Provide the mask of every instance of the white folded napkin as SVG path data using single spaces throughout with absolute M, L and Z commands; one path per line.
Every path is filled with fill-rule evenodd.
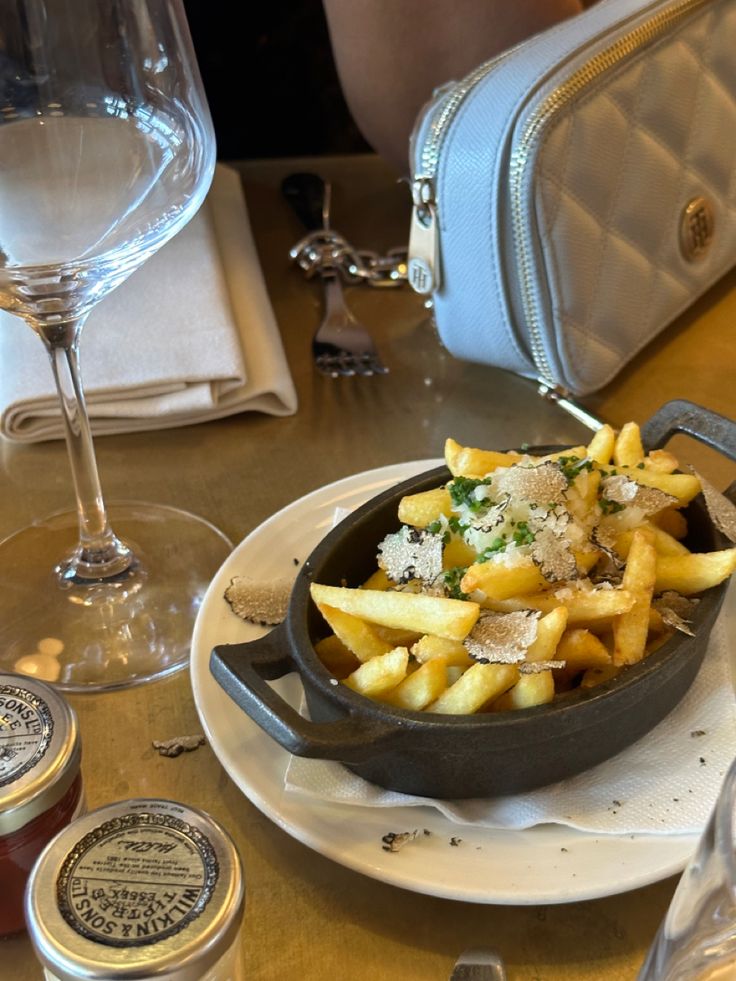
M 572 778 L 527 793 L 486 800 L 436 800 L 387 791 L 365 781 L 338 763 L 292 757 L 285 776 L 285 791 L 325 801 L 374 807 L 431 806 L 456 823 L 494 829 L 523 829 L 546 823 L 555 823 L 588 832 L 603 834 L 665 834 L 698 833 L 703 829 L 731 760 L 736 752 L 736 703 L 734 698 L 732 653 L 736 636 L 736 588 L 732 585 L 711 638 L 706 658 L 691 690 L 674 710 L 648 734 L 610 760 Z
M 210 420 L 248 410 L 284 416 L 296 411 L 297 399 L 251 233 L 239 174 L 219 164 L 206 202 L 190 223 L 93 310 L 84 329 L 80 347 L 84 386 L 94 433 L 103 434 L 172 427 Z M 0 311 L 0 432 L 9 439 L 26 443 L 64 437 L 50 365 L 43 344 L 19 318 Z

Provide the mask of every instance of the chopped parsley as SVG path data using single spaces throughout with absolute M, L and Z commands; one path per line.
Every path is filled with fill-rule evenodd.
M 624 504 L 601 497 L 598 502 L 603 515 L 610 515 L 621 511 L 625 508 Z
M 579 474 L 585 470 L 590 471 L 594 468 L 593 461 L 586 457 L 581 459 L 575 455 L 569 456 L 562 456 L 558 458 L 558 462 L 565 477 L 569 484 L 573 482 Z
M 448 528 L 454 533 L 462 537 L 464 533 L 468 528 L 470 526 L 463 524 L 457 516 L 453 516 L 448 519 Z
M 491 558 L 493 555 L 504 551 L 508 543 L 505 537 L 497 537 L 493 542 L 477 555 L 476 560 L 478 562 L 484 562 Z
M 449 491 L 452 503 L 455 509 L 465 507 L 474 513 L 488 507 L 492 502 L 475 498 L 473 493 L 478 486 L 489 485 L 492 478 L 477 479 L 458 476 L 449 484 Z
M 427 534 L 435 536 L 442 532 L 442 523 L 438 518 L 426 526 L 425 530 Z M 449 530 L 445 530 L 442 534 L 442 539 L 444 546 L 449 543 L 451 536 Z
M 443 577 L 446 591 L 450 598 L 461 600 L 468 600 L 468 595 L 461 590 L 460 585 L 466 571 L 466 567 L 458 566 L 449 569 L 445 571 Z
M 516 526 L 513 536 L 514 543 L 518 546 L 532 544 L 535 539 L 535 533 L 530 530 L 526 521 L 519 521 Z

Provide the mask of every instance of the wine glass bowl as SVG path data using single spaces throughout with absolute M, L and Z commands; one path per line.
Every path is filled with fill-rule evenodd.
M 44 675 L 62 688 L 85 690 L 124 686 L 160 676 L 185 665 L 193 619 L 206 586 L 232 545 L 209 522 L 170 507 L 137 503 L 107 508 L 103 500 L 81 382 L 79 348 L 82 328 L 89 311 L 187 223 L 203 202 L 212 179 L 216 157 L 214 133 L 180 0 L 18 0 L 0 7 L 0 308 L 23 318 L 46 346 L 59 393 L 76 499 L 76 510 L 38 521 L 0 542 L 0 668 Z M 55 668 L 37 644 L 58 651 Z M 124 352 L 125 338 L 120 338 L 121 356 L 140 357 L 142 352 Z
M 4 49 L 0 65 L 0 162 L 0 249 L 2 307 L 46 325 L 84 314 L 189 220 L 203 202 L 215 165 L 215 139 L 179 2 L 145 2 L 100 4 L 87 0 L 64 4 L 58 0 L 25 0 L 2 12 Z
M 736 758 L 728 768 L 712 812 L 695 851 L 681 876 L 669 907 L 636 981 L 728 981 L 736 976 L 736 812 Z

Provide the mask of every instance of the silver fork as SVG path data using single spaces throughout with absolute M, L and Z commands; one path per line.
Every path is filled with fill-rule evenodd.
M 291 250 L 291 254 L 310 275 L 319 274 L 324 288 L 324 312 L 322 321 L 312 340 L 312 351 L 315 364 L 320 373 L 334 378 L 342 376 L 385 374 L 388 370 L 381 361 L 369 332 L 352 314 L 346 303 L 340 279 L 339 263 L 341 238 L 330 226 L 331 185 L 315 174 L 292 174 L 282 182 L 282 192 L 310 234 Z
M 366 329 L 353 315 L 346 304 L 338 273 L 322 274 L 324 290 L 325 309 L 323 319 L 311 343 L 315 363 L 320 373 L 334 377 L 343 376 L 385 374 L 388 370 L 383 364 Z

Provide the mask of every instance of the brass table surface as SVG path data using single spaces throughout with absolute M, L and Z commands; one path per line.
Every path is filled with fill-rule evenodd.
M 445 436 L 486 448 L 585 441 L 588 431 L 556 407 L 537 398 L 532 384 L 500 371 L 454 360 L 440 348 L 420 299 L 408 290 L 351 290 L 350 305 L 373 330 L 391 374 L 382 378 L 330 380 L 314 373 L 309 342 L 320 315 L 319 284 L 306 282 L 286 257 L 301 229 L 278 195 L 280 179 L 293 170 L 313 168 L 334 181 L 333 220 L 359 246 L 381 250 L 404 242 L 408 218 L 408 192 L 375 157 L 363 156 L 309 160 L 254 161 L 241 164 L 252 225 L 300 402 L 298 414 L 282 419 L 251 413 L 199 426 L 96 440 L 106 498 L 146 499 L 185 508 L 206 517 L 237 542 L 276 510 L 323 484 L 363 470 L 405 460 L 441 456 Z M 247 977 L 259 981 L 321 981 L 325 978 L 419 981 L 445 980 L 458 953 L 467 946 L 494 945 L 506 960 L 511 981 L 588 981 L 633 979 L 666 909 L 676 879 L 593 901 L 540 907 L 475 905 L 411 893 L 350 871 L 297 842 L 265 817 L 235 787 L 208 746 L 174 759 L 158 756 L 151 742 L 201 731 L 186 671 L 172 678 L 127 691 L 71 699 L 81 719 L 89 807 L 133 796 L 164 796 L 203 808 L 222 822 L 235 837 L 247 874 L 247 905 L 243 933 Z M 688 398 L 731 416 L 735 415 L 733 326 L 736 321 L 736 274 L 729 275 L 651 346 L 611 385 L 584 403 L 608 422 L 642 421 L 669 398 Z M 72 502 L 64 447 L 59 441 L 22 447 L 1 441 L 0 536 Z M 0 943 L 0 978 L 17 981 L 41 977 L 28 941 L 23 935 Z M 734 466 L 695 442 L 678 436 L 670 446 L 722 487 L 734 478 Z

